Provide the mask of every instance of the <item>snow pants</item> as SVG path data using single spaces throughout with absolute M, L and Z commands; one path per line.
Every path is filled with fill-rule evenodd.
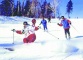
M 47 31 L 47 25 L 43 25 L 44 32 L 46 29 Z
M 35 41 L 36 39 L 36 35 L 34 34 L 30 34 L 28 37 L 23 39 L 23 42 L 26 43 L 30 43 Z
M 69 38 L 70 38 L 70 33 L 69 28 L 67 29 L 65 29 L 65 36 L 67 39 L 67 33 Z

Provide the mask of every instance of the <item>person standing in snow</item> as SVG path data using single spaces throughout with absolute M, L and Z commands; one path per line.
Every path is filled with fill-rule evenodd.
M 36 23 L 36 19 L 32 19 L 32 24 L 34 27 Z
M 35 41 L 36 40 L 36 36 L 35 31 L 37 31 L 39 28 L 32 25 L 29 25 L 25 20 L 23 23 L 24 27 L 23 30 L 17 30 L 13 29 L 12 31 L 13 31 L 19 34 L 24 34 L 25 36 L 25 38 L 23 40 L 24 43 L 30 43 Z
M 56 23 L 60 26 L 63 26 L 65 33 L 66 40 L 68 38 L 70 39 L 71 37 L 70 38 L 70 33 L 69 28 L 70 30 L 71 21 L 67 19 L 63 16 L 61 16 L 61 20 L 62 19 L 60 24 L 58 23 Z M 67 36 L 68 33 L 68 37 Z
M 42 23 L 44 31 L 48 30 L 47 26 L 47 22 L 44 18 L 43 16 L 43 21 L 42 19 L 39 25 L 41 25 Z
M 51 23 L 51 16 L 49 14 L 48 19 L 48 23 Z

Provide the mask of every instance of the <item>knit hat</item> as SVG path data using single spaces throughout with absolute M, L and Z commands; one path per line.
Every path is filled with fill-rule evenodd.
M 25 22 L 24 20 L 23 25 L 29 25 L 26 20 Z
M 64 19 L 64 16 L 61 16 L 62 19 Z

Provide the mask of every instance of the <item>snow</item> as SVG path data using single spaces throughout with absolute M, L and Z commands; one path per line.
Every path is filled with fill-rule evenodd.
M 24 35 L 20 35 L 12 32 L 11 30 L 13 29 L 20 30 L 23 28 L 23 24 L 22 26 L 23 21 L 28 21 L 29 24 L 31 24 L 31 22 L 32 18 L 24 17 L 16 17 L 18 16 L 12 17 L 0 16 L 0 60 L 83 60 L 83 46 L 82 48 L 83 42 L 83 28 L 82 30 L 83 26 L 82 28 L 83 23 L 83 19 L 69 19 L 73 22 L 72 23 L 70 31 L 71 35 L 71 39 L 69 40 L 67 40 L 65 39 L 63 27 L 60 27 L 56 24 L 60 22 L 60 20 L 56 19 L 52 19 L 52 22 L 50 23 L 48 23 L 48 32 L 44 32 L 43 27 L 42 29 L 42 25 L 41 24 L 41 29 L 39 29 L 39 30 L 35 32 L 37 37 L 35 42 L 33 43 L 24 44 L 22 38 L 23 40 Z M 39 24 L 42 19 L 37 19 L 36 18 L 37 22 L 36 26 L 40 25 Z M 6 49 L 3 48 L 13 48 L 14 50 L 15 51 L 10 51 Z M 13 37 L 14 35 L 14 39 Z M 13 43 L 14 41 L 14 45 Z

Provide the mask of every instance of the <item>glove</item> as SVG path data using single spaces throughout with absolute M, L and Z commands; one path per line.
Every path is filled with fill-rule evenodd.
M 71 26 L 71 21 L 70 24 Z
M 59 23 L 56 24 L 59 25 Z
M 41 29 L 41 26 L 39 26 L 37 27 Z
M 25 33 L 23 29 L 22 32 L 23 35 Z
M 17 32 L 15 31 L 17 30 L 13 29 L 10 31 Z
M 36 28 L 35 26 L 35 31 L 39 30 L 39 29 L 38 25 Z

